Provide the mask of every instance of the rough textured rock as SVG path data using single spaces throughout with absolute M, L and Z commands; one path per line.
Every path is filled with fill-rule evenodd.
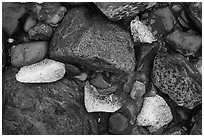
M 90 17 L 87 9 L 83 8 L 74 8 L 68 12 L 59 26 L 55 32 L 50 46 L 49 52 L 50 58 L 58 60 L 64 62 L 73 62 L 84 65 L 89 68 L 93 67 L 94 68 L 111 70 L 115 72 L 126 72 L 128 73 L 134 70 L 135 65 L 135 61 L 133 45 L 129 34 L 124 30 L 118 26 L 109 22 L 105 21 L 100 17 Z
M 170 129 L 167 130 L 169 131 L 164 132 L 163 135 L 187 135 L 187 134 L 183 128 L 179 127 L 175 126 L 177 127 L 174 127 Z
M 96 121 L 91 114 L 88 114 L 85 109 L 83 103 L 83 88 L 74 81 L 65 78 L 57 82 L 49 84 L 22 84 L 15 80 L 15 74 L 19 71 L 15 68 L 9 68 L 3 75 L 3 80 L 4 84 L 3 92 L 5 96 L 6 100 L 6 105 L 3 110 L 3 134 L 97 134 L 97 126 Z
M 4 70 L 5 66 L 6 66 L 8 57 L 7 48 L 7 38 L 5 33 L 3 31 L 2 33 L 2 70 Z
M 140 12 L 144 10 L 154 6 L 157 3 L 153 2 L 97 2 L 95 3 L 100 10 L 110 19 L 114 21 L 120 20 L 123 19 L 128 19 L 126 18 L 130 17 L 137 15 Z
M 12 2 L 3 2 L 2 5 L 2 25 L 3 29 L 9 37 L 10 36 L 11 36 L 16 29 L 18 24 L 18 19 L 24 15 L 26 11 L 25 9 L 25 5 L 23 4 Z
M 202 90 L 202 79 L 200 74 L 196 68 L 182 56 L 178 54 L 159 53 L 155 58 L 154 60 L 154 64 L 152 74 L 152 80 L 157 87 L 158 88 L 163 92 L 169 95 L 169 96 L 177 105 L 187 107 L 185 108 L 191 109 L 193 108 L 202 102 L 202 98 L 201 94 Z
M 189 56 L 195 54 L 201 46 L 202 44 L 202 36 L 198 35 L 193 35 L 189 33 L 180 31 L 180 30 L 177 29 L 175 30 L 169 34 L 167 35 L 166 40 L 175 50 L 186 56 Z
M 173 117 L 171 111 L 169 107 L 163 98 L 158 95 L 151 97 L 145 97 L 144 100 L 143 106 L 140 113 L 137 117 L 137 124 L 140 126 L 150 126 L 149 128 L 150 132 L 153 132 L 172 121 Z
M 196 25 L 200 30 L 201 32 L 202 30 L 202 2 L 192 2 L 188 9 L 189 13 L 188 16 L 189 14 L 189 16 Z

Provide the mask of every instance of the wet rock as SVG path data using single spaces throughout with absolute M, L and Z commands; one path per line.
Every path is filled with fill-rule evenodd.
M 97 134 L 97 123 L 92 114 L 88 114 L 85 109 L 83 103 L 83 94 L 82 87 L 74 81 L 64 78 L 59 81 L 53 83 L 45 84 L 23 84 L 15 80 L 15 74 L 19 71 L 15 68 L 9 68 L 3 75 L 4 86 L 3 91 L 7 98 L 7 102 L 3 116 L 3 133 L 6 134 L 55 134 L 60 134 L 58 135 L 67 134 L 65 135 L 74 134 Z
M 186 56 L 192 55 L 196 53 L 201 46 L 202 44 L 202 37 L 198 35 L 193 35 L 189 33 L 183 32 L 177 29 L 175 30 L 169 34 L 167 35 L 166 39 L 167 43 L 168 43 L 177 51 Z
M 86 84 L 84 88 L 84 99 L 85 107 L 88 112 L 114 112 L 121 108 L 122 105 L 121 104 L 118 100 L 114 100 L 112 97 L 113 94 L 109 95 L 101 95 L 94 86 L 93 86 L 87 81 L 86 80 Z
M 202 102 L 202 98 L 201 95 L 202 89 L 201 76 L 197 69 L 189 62 L 183 57 L 178 54 L 174 54 L 160 53 L 155 57 L 154 61 L 154 65 L 152 73 L 152 80 L 153 82 L 163 93 L 168 94 L 171 99 L 179 106 L 183 106 L 188 109 L 192 109 L 193 108 Z
M 135 61 L 133 45 L 129 34 L 124 30 L 118 26 L 109 22 L 104 21 L 101 17 L 92 18 L 88 15 L 90 14 L 86 8 L 74 8 L 67 13 L 62 22 L 56 30 L 53 37 L 50 47 L 49 52 L 50 58 L 58 60 L 64 62 L 73 62 L 78 64 L 83 65 L 90 69 L 105 69 L 114 72 L 124 72 L 128 73 L 134 70 L 135 65 Z
M 34 40 L 49 40 L 53 33 L 53 28 L 50 26 L 46 24 L 40 23 L 38 23 L 35 27 L 31 28 L 28 32 L 29 36 L 29 39 Z
M 132 99 L 136 99 L 137 97 L 141 97 L 145 94 L 146 90 L 145 85 L 142 83 L 138 81 L 134 81 L 136 82 L 134 83 L 131 91 L 130 96 Z
M 153 132 L 172 121 L 173 117 L 171 111 L 169 107 L 163 98 L 158 95 L 157 95 L 153 97 L 145 97 L 144 100 L 143 106 L 140 113 L 137 117 L 137 124 L 140 126 L 149 126 L 151 127 L 150 132 Z
M 157 3 L 153 2 L 97 2 L 95 3 L 100 10 L 110 19 L 114 21 L 120 20 L 122 19 L 126 19 L 133 16 L 137 15 L 139 12 L 144 11 L 144 10 L 154 6 Z
M 133 37 L 134 42 L 138 42 L 149 43 L 153 43 L 151 42 L 156 41 L 156 39 L 152 33 L 145 24 L 140 21 L 138 17 L 135 18 L 135 19 L 131 21 L 130 25 L 131 31 L 131 33 Z
M 187 134 L 183 128 L 177 126 L 175 127 L 174 127 L 170 129 L 167 130 L 169 131 L 164 132 L 163 135 L 187 135 Z
M 118 134 L 120 133 L 127 128 L 128 124 L 128 119 L 120 113 L 117 113 L 113 115 L 109 118 L 109 131 L 114 134 Z
M 151 12 L 152 13 L 147 14 L 147 17 L 142 17 L 142 22 L 143 22 L 149 27 L 150 27 L 151 32 L 155 35 L 155 36 L 160 38 L 161 37 L 165 34 L 169 33 L 172 30 L 176 23 L 176 20 L 172 13 L 168 7 L 163 7 L 165 8 L 160 8 Z
M 52 2 L 45 2 L 41 4 L 39 4 L 35 3 L 32 7 L 33 8 L 31 8 L 34 15 L 37 20 L 45 22 L 50 25 L 52 26 L 56 26 L 59 21 L 61 21 L 65 14 L 67 10 L 63 5 L 62 7 L 60 3 Z
M 29 42 L 16 45 L 14 45 L 11 49 L 11 64 L 16 67 L 20 67 L 28 65 L 30 65 L 39 61 L 43 60 L 47 55 L 48 50 L 47 47 L 47 42 L 43 41 L 39 41 L 37 42 Z
M 3 2 L 2 5 L 2 27 L 5 32 L 8 36 L 11 36 L 16 29 L 17 29 L 18 21 L 25 13 L 26 12 L 25 7 L 25 5 L 23 4 L 12 2 Z
M 188 9 L 189 15 L 188 13 L 189 16 L 196 25 L 200 30 L 201 32 L 202 30 L 202 2 L 192 2 L 189 7 Z

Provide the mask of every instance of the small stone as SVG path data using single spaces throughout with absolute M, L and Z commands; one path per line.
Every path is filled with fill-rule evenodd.
M 16 75 L 16 80 L 22 83 L 49 83 L 57 81 L 63 78 L 65 73 L 65 66 L 63 63 L 59 62 L 49 59 L 45 59 L 41 61 L 31 65 L 22 67 L 20 69 Z
M 177 51 L 186 56 L 189 56 L 195 54 L 200 47 L 201 47 L 202 43 L 202 37 L 198 35 L 194 35 L 189 33 L 183 32 L 177 29 L 176 30 L 169 34 L 168 35 L 166 38 L 167 43 L 168 43 Z
M 137 16 L 135 19 L 131 21 L 130 25 L 131 29 L 131 33 L 133 37 L 134 42 L 150 43 L 152 43 L 152 42 L 157 40 L 152 33 L 145 24 L 144 24 L 140 21 L 139 20 Z
M 152 74 L 152 80 L 155 86 L 160 89 L 163 93 L 168 94 L 171 99 L 179 106 L 183 106 L 188 109 L 192 109 L 196 106 L 200 104 L 202 101 L 202 77 L 198 70 L 189 62 L 182 56 L 179 54 L 174 54 L 160 53 L 155 57 L 154 62 Z
M 83 73 L 77 76 L 74 77 L 78 79 L 81 81 L 85 81 L 87 79 L 88 75 L 85 73 Z
M 110 87 L 111 85 L 105 81 L 102 74 L 100 73 L 98 73 L 96 77 L 90 80 L 90 83 L 97 88 L 101 88 L 104 89 Z
M 84 97 L 85 107 L 88 112 L 114 112 L 121 108 L 122 105 L 117 100 L 113 100 L 112 97 L 113 94 L 109 95 L 100 95 L 96 88 L 93 86 L 87 81 L 86 80 L 86 84 L 84 88 Z
M 39 23 L 34 27 L 32 28 L 28 31 L 29 37 L 31 40 L 49 40 L 53 33 L 53 28 L 50 26 L 46 24 L 40 23 Z
M 197 69 L 200 73 L 202 76 L 202 58 L 199 60 L 194 64 Z
M 38 23 L 37 22 L 32 16 L 29 16 L 26 20 L 24 26 L 24 31 L 27 32 Z
M 109 118 L 109 131 L 114 134 L 118 134 L 120 133 L 127 128 L 128 124 L 128 119 L 120 113 L 117 113 L 113 115 Z
M 144 83 L 138 81 L 134 81 L 136 82 L 134 83 L 131 91 L 130 96 L 132 99 L 137 99 L 135 98 L 140 97 L 144 95 L 146 91 L 146 89 Z
M 157 95 L 153 97 L 145 97 L 144 99 L 143 106 L 140 113 L 137 117 L 137 124 L 140 126 L 151 126 L 151 131 L 149 132 L 153 132 L 155 131 L 167 124 L 171 122 L 173 118 L 171 111 L 169 107 L 163 98 L 158 95 Z

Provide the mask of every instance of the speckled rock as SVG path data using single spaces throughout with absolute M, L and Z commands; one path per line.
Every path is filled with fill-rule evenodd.
M 189 15 L 188 13 L 189 16 L 196 25 L 200 30 L 201 32 L 202 30 L 202 2 L 192 2 L 188 9 Z
M 144 10 L 154 6 L 157 3 L 153 2 L 97 2 L 95 3 L 100 10 L 110 19 L 114 21 L 120 20 L 123 19 L 128 19 L 126 18 L 130 17 L 137 15 L 140 12 Z
M 130 96 L 132 99 L 136 99 L 137 97 L 141 97 L 145 94 L 146 90 L 146 88 L 144 84 L 144 83 L 137 81 L 135 81 L 132 87 L 131 94 L 130 92 Z
M 167 43 L 168 43 L 177 51 L 186 56 L 189 56 L 195 54 L 201 46 L 202 44 L 202 36 L 198 35 L 194 35 L 189 33 L 180 31 L 180 30 L 177 29 L 175 30 L 169 34 L 167 35 L 166 39 Z
M 152 74 L 152 80 L 157 87 L 158 88 L 163 92 L 169 95 L 169 96 L 177 105 L 187 107 L 185 108 L 191 109 L 193 108 L 202 102 L 202 95 L 201 97 L 202 89 L 202 80 L 201 75 L 195 67 L 183 57 L 182 56 L 178 54 L 173 54 L 161 53 L 156 56 L 154 60 L 154 64 Z
M 153 132 L 172 121 L 173 117 L 171 111 L 169 107 L 163 98 L 158 95 L 151 97 L 145 97 L 144 99 L 143 106 L 141 110 L 141 111 L 137 117 L 137 124 L 140 126 L 150 126 L 149 130 L 151 131 L 149 132 Z
M 105 21 L 100 17 L 92 17 L 88 16 L 92 13 L 89 13 L 88 9 L 84 8 L 74 8 L 68 12 L 59 26 L 56 30 L 49 48 L 49 52 L 50 58 L 58 60 L 64 62 L 72 62 L 83 65 L 90 69 L 104 69 L 115 72 L 126 72 L 128 73 L 134 70 L 135 64 L 135 57 L 133 45 L 130 35 L 124 30 L 118 26 L 109 22 Z
M 23 84 L 19 82 L 15 79 L 15 74 L 19 71 L 15 68 L 8 68 L 3 75 L 4 88 L 2 90 L 6 97 L 6 104 L 3 111 L 3 122 L 2 126 L 3 134 L 10 134 L 14 135 L 18 134 L 25 135 L 41 135 L 39 134 L 50 135 L 48 134 L 56 135 L 83 134 L 97 134 L 97 122 L 92 114 L 88 114 L 84 107 L 83 100 L 83 89 L 81 85 L 74 81 L 64 78 L 59 81 L 53 83 L 45 84 Z
M 37 24 L 37 25 L 32 28 L 28 31 L 29 37 L 29 39 L 34 40 L 49 40 L 53 33 L 53 28 L 50 26 L 46 24 L 40 23 Z
M 2 27 L 4 31 L 5 31 L 8 36 L 11 36 L 16 29 L 18 24 L 18 20 L 24 15 L 26 11 L 25 8 L 25 4 L 21 4 L 16 2 L 17 3 L 13 2 L 3 2 L 2 5 Z

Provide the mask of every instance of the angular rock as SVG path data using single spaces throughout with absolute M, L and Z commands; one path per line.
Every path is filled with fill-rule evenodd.
M 202 44 L 202 37 L 198 35 L 193 35 L 189 33 L 183 32 L 177 29 L 175 30 L 169 34 L 167 35 L 166 39 L 167 43 L 168 43 L 177 51 L 186 56 L 189 56 L 195 54 L 201 46 Z
M 84 99 L 85 107 L 88 112 L 114 112 L 121 108 L 122 105 L 121 104 L 118 100 L 114 100 L 112 97 L 112 93 L 111 95 L 100 95 L 100 94 L 95 87 L 91 85 L 87 80 L 86 83 L 86 84 L 84 88 Z
M 144 10 L 154 6 L 157 3 L 153 2 L 97 2 L 95 3 L 98 8 L 110 19 L 114 21 L 120 20 L 122 19 L 126 19 L 133 16 L 137 15 L 140 12 Z
M 146 90 L 145 86 L 142 82 L 136 81 L 135 80 L 135 84 L 134 82 L 130 95 L 130 96 L 132 99 L 136 99 L 137 97 L 141 97 L 145 94 Z
M 188 9 L 189 15 L 188 13 L 189 16 L 196 25 L 200 30 L 201 32 L 202 30 L 202 2 L 192 2 L 189 7 Z
M 94 17 L 92 18 L 89 16 L 90 14 L 86 8 L 74 8 L 69 11 L 66 15 L 61 23 L 55 32 L 50 46 L 49 52 L 50 58 L 58 60 L 64 62 L 73 62 L 78 64 L 83 65 L 90 69 L 105 69 L 114 72 L 124 72 L 128 73 L 134 70 L 135 65 L 135 61 L 133 45 L 129 34 L 124 30 L 118 26 L 109 22 L 105 21 L 100 17 Z
M 50 26 L 46 24 L 40 23 L 38 23 L 35 27 L 31 28 L 28 32 L 29 36 L 29 39 L 34 40 L 49 40 L 53 33 L 53 28 Z
M 60 135 L 67 134 L 65 135 L 74 134 L 97 134 L 97 121 L 93 118 L 92 114 L 88 114 L 84 108 L 83 99 L 83 88 L 74 81 L 64 78 L 59 81 L 53 83 L 45 84 L 23 84 L 15 80 L 15 74 L 19 71 L 15 68 L 8 68 L 3 75 L 3 80 L 4 84 L 3 92 L 6 96 L 7 100 L 3 115 L 3 134 L 19 134 L 23 135 L 30 134 L 28 135 L 39 134 L 52 134 L 52 135 L 56 134 Z
M 18 21 L 25 13 L 26 12 L 25 7 L 25 6 L 26 5 L 15 2 L 3 2 L 2 5 L 2 27 L 5 32 L 8 36 L 11 36 L 16 29 L 17 29 Z
M 29 16 L 26 20 L 24 24 L 24 31 L 27 32 L 33 27 L 37 24 L 37 20 L 32 17 L 34 16 Z
M 169 107 L 163 98 L 158 95 L 157 95 L 153 97 L 145 97 L 144 100 L 143 106 L 140 113 L 137 117 L 137 124 L 140 126 L 149 126 L 151 127 L 151 131 L 149 132 L 153 132 L 172 121 L 173 117 L 171 111 Z
M 170 98 L 179 106 L 183 106 L 187 108 L 187 109 L 191 109 L 193 108 L 202 102 L 202 94 L 201 96 L 202 90 L 202 77 L 201 75 L 195 67 L 183 57 L 178 54 L 174 54 L 160 53 L 155 57 L 154 62 L 154 64 L 152 74 L 152 80 L 155 85 L 164 93 L 169 95 Z
M 79 75 L 74 77 L 81 81 L 85 81 L 87 79 L 88 75 L 85 73 L 83 73 Z
M 90 83 L 97 88 L 101 88 L 104 89 L 110 87 L 111 85 L 105 81 L 102 74 L 101 73 L 97 73 L 97 76 L 94 78 L 90 80 Z
M 144 24 L 139 20 L 140 19 L 136 17 L 135 19 L 131 21 L 130 25 L 131 31 L 131 33 L 133 37 L 134 42 L 138 42 L 151 43 L 154 41 L 156 41 L 156 39 L 152 33 L 145 24 Z
M 41 61 L 31 65 L 27 66 L 21 67 L 19 71 L 16 75 L 16 80 L 23 83 L 49 83 L 57 81 L 63 78 L 65 73 L 65 67 L 63 63 L 49 59 L 45 59 Z

